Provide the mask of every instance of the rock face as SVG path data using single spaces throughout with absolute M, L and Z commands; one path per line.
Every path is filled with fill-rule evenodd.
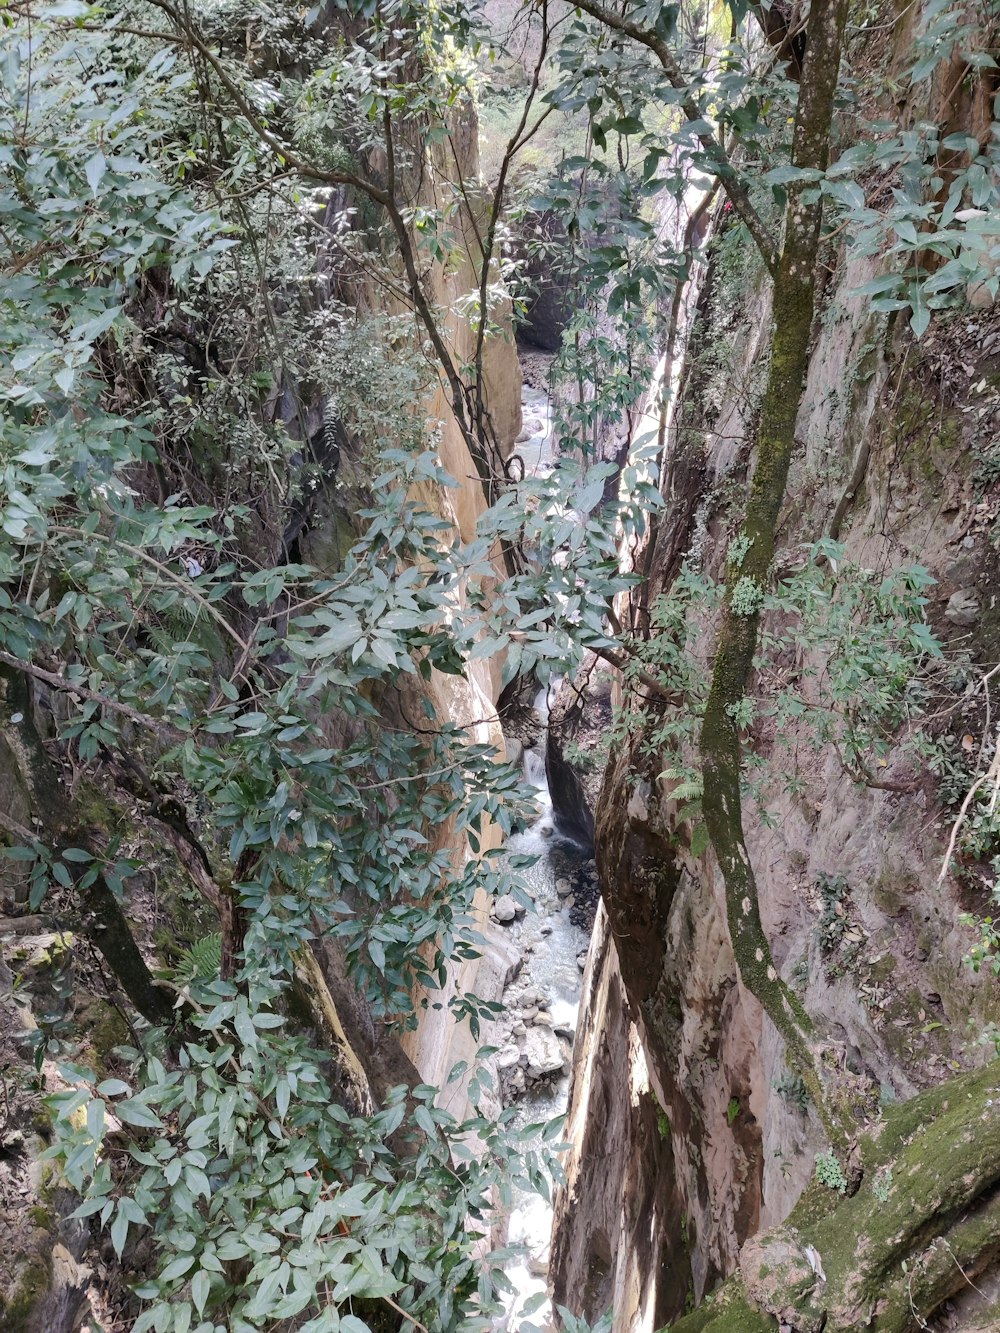
M 574 1068 L 567 1184 L 559 1196 L 551 1268 L 557 1299 L 591 1318 L 613 1303 L 615 1333 L 660 1327 L 737 1271 L 755 1236 L 787 1219 L 828 1143 L 803 1088 L 786 1066 L 782 1041 L 739 979 L 730 947 L 722 881 L 712 855 L 691 851 L 691 826 L 671 799 L 667 752 L 649 753 L 655 715 L 612 755 L 596 814 L 597 859 L 607 918 L 589 959 Z M 753 776 L 763 810 L 748 800 L 745 831 L 775 965 L 811 1015 L 862 1121 L 984 1058 L 967 1037 L 998 1017 L 996 992 L 962 965 L 974 936 L 958 922 L 970 892 L 954 879 L 937 882 L 954 808 L 944 809 L 938 782 L 895 732 L 871 779 L 852 771 L 802 723 L 760 720 L 748 741 L 763 766 Z M 958 317 L 915 345 L 902 330 L 893 338 L 851 293 L 873 274 L 866 261 L 838 267 L 828 283 L 824 316 L 817 320 L 778 561 L 794 568 L 803 543 L 832 532 L 845 546 L 845 560 L 883 573 L 911 562 L 931 570 L 927 620 L 948 648 L 967 647 L 977 663 L 1000 659 L 996 552 L 987 541 L 1000 496 L 976 478 L 977 418 L 1000 423 L 997 308 Z M 737 296 L 732 277 L 713 271 L 699 304 L 663 486 L 670 501 L 638 563 L 650 571 L 651 587 L 633 606 L 634 624 L 674 581 L 686 555 L 719 579 L 734 518 L 718 500 L 728 486 L 742 487 L 752 461 L 753 421 L 769 313 L 766 283 L 743 272 Z M 946 686 L 944 739 L 951 752 L 979 743 L 984 724 L 960 682 Z M 819 652 L 799 681 L 804 694 L 822 703 L 826 661 Z M 789 1252 L 783 1289 L 818 1279 Z M 707 670 L 712 637 L 703 625 L 689 650 Z M 773 669 L 794 674 L 794 655 Z
M 545 351 L 555 352 L 560 348 L 563 334 L 572 313 L 567 297 L 568 282 L 553 276 L 551 256 L 537 252 L 538 246 L 565 240 L 565 231 L 560 221 L 550 212 L 528 214 L 521 226 L 521 234 L 516 243 L 515 250 L 523 265 L 524 279 L 530 289 L 525 318 L 518 335 L 528 343 Z
M 641 1313 L 652 1329 L 664 1325 L 668 1310 L 685 1307 L 687 1270 L 679 1196 L 673 1187 L 674 1169 L 670 1129 L 649 1079 L 640 1040 L 620 974 L 617 951 L 603 911 L 599 907 L 585 976 L 573 1063 L 571 1096 L 565 1135 L 574 1144 L 566 1163 L 567 1183 L 557 1191 L 550 1272 L 556 1301 L 595 1321 L 613 1302 L 619 1327 L 630 1328 Z

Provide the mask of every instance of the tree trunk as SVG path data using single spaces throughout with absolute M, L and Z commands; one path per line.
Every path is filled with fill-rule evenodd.
M 741 750 L 735 712 L 746 694 L 758 639 L 760 610 L 772 563 L 776 527 L 794 446 L 796 419 L 808 364 L 808 347 L 814 309 L 814 276 L 819 240 L 821 201 L 809 202 L 802 185 L 790 186 L 785 225 L 785 239 L 774 282 L 771 360 L 759 431 L 758 452 L 742 534 L 731 547 L 726 601 L 701 736 L 705 822 L 726 884 L 727 914 L 733 949 L 743 982 L 759 1000 L 783 1036 L 820 1109 L 824 1106 L 816 1062 L 812 1054 L 812 1026 L 801 1004 L 777 974 L 760 918 L 757 888 L 743 834 L 741 800 Z M 846 0 L 815 0 L 808 19 L 806 54 L 795 125 L 792 162 L 799 168 L 825 169 L 847 9 Z M 829 1132 L 841 1146 L 845 1138 L 830 1115 L 823 1114 Z
M 29 797 L 39 841 L 46 845 L 54 860 L 67 848 L 77 847 L 92 853 L 95 863 L 74 863 L 70 866 L 77 887 L 82 929 L 101 954 L 136 1010 L 152 1025 L 168 1025 L 175 1017 L 171 993 L 155 982 L 136 943 L 125 913 L 100 870 L 91 881 L 90 876 L 101 860 L 101 843 L 108 832 L 94 816 L 92 794 L 83 788 L 70 799 L 34 725 L 30 691 L 25 674 L 0 665 L 0 690 L 5 736 L 17 738 L 14 751 Z
M 863 1187 L 851 1198 L 817 1182 L 806 1192 L 785 1223 L 753 1238 L 741 1251 L 739 1272 L 697 1310 L 672 1326 L 673 1333 L 763 1333 L 785 1324 L 800 1333 L 850 1333 L 860 1327 L 874 1333 L 915 1333 L 949 1297 L 974 1285 L 978 1276 L 995 1263 L 1000 1252 L 1000 1106 L 995 1065 L 950 1080 L 893 1109 L 861 1142 L 868 1169 Z

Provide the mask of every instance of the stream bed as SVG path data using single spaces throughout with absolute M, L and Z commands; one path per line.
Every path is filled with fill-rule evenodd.
M 505 1010 L 491 1038 L 499 1049 L 496 1058 L 502 1104 L 515 1108 L 518 1128 L 545 1123 L 564 1114 L 568 1105 L 571 1063 L 583 975 L 598 892 L 592 849 L 583 849 L 558 832 L 546 776 L 546 751 L 550 705 L 555 702 L 561 681 L 554 679 L 534 697 L 533 725 L 540 738 L 523 751 L 524 776 L 536 793 L 538 816 L 529 828 L 508 840 L 508 855 L 535 859 L 517 874 L 535 907 L 530 911 L 510 896 L 496 901 L 493 910 L 494 931 L 503 931 L 521 956 L 521 965 L 503 993 Z M 517 1330 L 526 1301 L 547 1292 L 549 1252 L 553 1218 L 552 1205 L 536 1192 L 517 1191 L 508 1221 L 508 1243 L 523 1248 L 523 1257 L 508 1264 L 505 1272 L 515 1291 L 505 1300 L 506 1315 L 497 1328 Z M 557 464 L 552 403 L 543 388 L 525 384 L 522 393 L 523 429 L 515 446 L 526 476 L 549 476 Z M 548 1300 L 528 1316 L 535 1327 L 552 1327 Z M 540 1131 L 525 1147 L 541 1146 Z
M 525 777 L 536 788 L 539 818 L 525 831 L 510 838 L 508 853 L 536 859 L 518 875 L 534 903 L 534 911 L 526 911 L 511 899 L 497 901 L 494 917 L 521 954 L 522 965 L 504 993 L 505 1012 L 494 1040 L 500 1049 L 496 1058 L 503 1104 L 515 1107 L 518 1127 L 547 1122 L 565 1113 L 568 1104 L 571 1062 L 582 982 L 597 891 L 596 869 L 591 855 L 560 836 L 554 822 L 542 755 L 536 747 L 524 752 Z M 511 1262 L 506 1273 L 515 1290 L 508 1302 L 506 1328 L 516 1329 L 524 1301 L 547 1290 L 548 1259 L 553 1216 L 550 1204 L 537 1193 L 517 1193 L 508 1226 L 508 1243 L 525 1247 L 523 1258 Z M 541 723 L 547 720 L 547 692 L 542 690 L 536 700 L 535 713 Z M 550 1312 L 547 1304 L 531 1314 L 532 1323 L 545 1328 Z

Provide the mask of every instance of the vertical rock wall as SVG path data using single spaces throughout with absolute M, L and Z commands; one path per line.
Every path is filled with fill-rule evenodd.
M 658 704 L 609 763 L 597 819 L 598 862 L 610 936 L 598 935 L 588 977 L 571 1111 L 573 1145 L 558 1206 L 552 1265 L 558 1299 L 588 1314 L 613 1303 L 616 1331 L 657 1329 L 733 1271 L 741 1245 L 758 1230 L 784 1219 L 813 1174 L 815 1153 L 825 1147 L 821 1126 L 784 1064 L 781 1040 L 738 980 L 729 944 L 721 877 L 710 855 L 695 855 L 663 774 L 670 753 L 649 753 Z M 975 873 L 937 883 L 950 817 L 933 773 L 904 752 L 901 732 L 869 786 L 849 775 L 834 749 L 814 747 L 806 725 L 776 731 L 766 719 L 753 725 L 747 741 L 764 765 L 753 777 L 764 797 L 766 819 L 748 802 L 747 841 L 760 888 L 762 916 L 779 972 L 801 995 L 842 1075 L 864 1090 L 870 1115 L 985 1057 L 973 1038 L 998 1011 L 997 984 L 962 965 L 974 936 L 957 922 L 961 911 L 987 905 Z M 940 687 L 941 736 L 982 735 L 985 719 L 970 684 L 1000 653 L 995 526 L 1000 494 L 977 463 L 1000 425 L 1000 311 L 995 306 L 944 317 L 920 343 L 851 293 L 872 271 L 834 256 L 817 318 L 777 561 L 786 569 L 798 562 L 797 544 L 833 534 L 846 544 L 846 558 L 882 574 L 914 562 L 933 573 L 927 617 L 955 661 L 973 664 Z M 650 573 L 651 587 L 631 608 L 632 622 L 643 628 L 645 607 L 670 587 L 685 555 L 719 578 L 749 471 L 769 295 L 761 279 L 741 272 L 723 237 L 718 243 L 682 373 L 682 397 L 662 483 L 669 503 L 639 561 Z M 758 688 L 773 688 L 775 672 L 822 700 L 824 663 L 789 654 L 771 659 Z M 821 877 L 841 877 L 847 945 L 823 951 Z M 655 1093 L 669 1125 L 669 1148 L 653 1154 L 643 1106 Z M 704 623 L 691 651 L 709 668 L 713 629 Z M 595 1155 L 587 1125 L 598 1125 L 607 1156 Z M 600 1270 L 599 1291 L 587 1288 L 587 1273 Z M 794 795 L 785 790 L 789 771 L 801 777 Z M 634 1101 L 624 1091 L 645 1085 Z

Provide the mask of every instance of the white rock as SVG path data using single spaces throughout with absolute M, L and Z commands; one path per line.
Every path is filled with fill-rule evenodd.
M 555 881 L 555 886 L 557 894 L 561 897 L 566 897 L 572 894 L 572 886 L 570 881 L 565 878 L 560 878 Z
M 520 1057 L 520 1051 L 516 1045 L 510 1044 L 500 1049 L 495 1058 L 498 1069 L 508 1069 L 513 1067 L 518 1064 Z
M 510 895 L 503 895 L 497 899 L 494 905 L 492 914 L 495 920 L 503 924 L 508 924 L 514 921 L 517 914 L 515 902 Z
M 537 1079 L 562 1069 L 564 1057 L 559 1042 L 553 1033 L 547 1029 L 533 1028 L 526 1034 L 523 1051 L 526 1058 L 526 1073 L 528 1078 Z
M 648 802 L 650 791 L 649 782 L 641 781 L 631 794 L 627 805 L 626 812 L 628 818 L 635 822 L 648 822 L 649 817 Z
M 945 618 L 953 624 L 962 627 L 970 627 L 978 621 L 980 612 L 978 600 L 969 589 L 959 589 L 949 599 L 944 612 Z

